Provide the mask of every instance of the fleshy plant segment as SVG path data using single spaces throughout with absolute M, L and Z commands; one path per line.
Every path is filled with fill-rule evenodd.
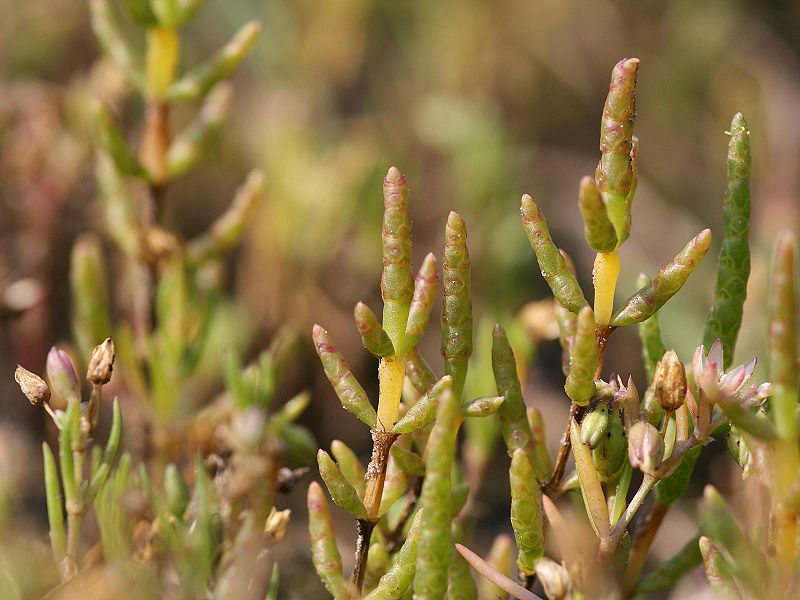
M 724 224 L 715 295 L 705 328 L 705 346 L 699 346 L 691 363 L 691 378 L 678 355 L 663 342 L 657 313 L 684 283 L 709 250 L 712 232 L 704 229 L 653 277 L 639 277 L 639 289 L 615 309 L 614 293 L 621 266 L 617 250 L 630 234 L 632 203 L 637 184 L 637 140 L 633 134 L 638 59 L 624 59 L 615 66 L 601 122 L 601 158 L 594 176 L 581 179 L 577 198 L 587 242 L 597 253 L 593 270 L 594 310 L 589 306 L 568 257 L 558 249 L 549 232 L 544 216 L 530 195 L 522 196 L 522 222 L 543 274 L 558 304 L 556 315 L 565 356 L 565 391 L 573 406 L 553 468 L 521 445 L 528 435 L 504 436 L 511 454 L 511 522 L 518 551 L 517 569 L 528 590 L 537 578 L 549 598 L 630 597 L 672 587 L 681 576 L 703 560 L 712 587 L 728 593 L 740 590 L 758 597 L 790 597 L 798 591 L 791 574 L 797 559 L 798 436 L 797 427 L 797 317 L 796 244 L 794 234 L 782 233 L 776 245 L 769 304 L 770 384 L 752 383 L 755 359 L 729 370 L 741 321 L 750 267 L 748 224 L 750 209 L 750 133 L 741 114 L 734 116 L 729 133 L 727 187 L 723 203 Z M 751 542 L 717 491 L 708 487 L 700 532 L 673 558 L 643 574 L 649 548 L 671 505 L 686 493 L 694 465 L 703 446 L 728 431 L 731 448 L 747 475 L 758 475 L 772 501 L 758 540 Z M 602 379 L 603 357 L 614 329 L 638 323 L 644 366 L 650 382 L 642 398 L 631 378 Z M 518 599 L 537 597 L 464 547 L 457 549 L 486 579 Z M 556 508 L 556 498 L 580 489 L 589 528 L 571 522 Z M 509 386 L 509 371 L 494 367 L 499 392 L 507 395 L 499 415 L 513 408 L 517 385 Z M 561 565 L 544 557 L 543 514 L 562 553 Z M 775 549 L 776 560 L 752 565 L 745 557 L 757 552 L 758 542 Z M 502 336 L 495 336 L 497 358 L 507 355 Z M 634 469 L 642 473 L 641 485 L 629 494 Z M 649 513 L 632 529 L 633 517 L 645 510 Z M 575 472 L 566 471 L 570 453 L 574 459 Z
M 505 405 L 503 396 L 462 399 L 472 348 L 472 314 L 466 225 L 459 215 L 451 212 L 446 222 L 442 281 L 443 303 L 441 323 L 444 376 L 438 379 L 416 346 L 425 332 L 439 284 L 436 259 L 428 253 L 415 276 L 412 271 L 411 234 L 406 177 L 393 166 L 384 178 L 383 263 L 381 290 L 384 304 L 382 322 L 368 306 L 359 302 L 355 308 L 355 322 L 365 348 L 379 358 L 378 375 L 379 392 L 376 409 L 336 348 L 329 333 L 317 324 L 313 331 L 314 343 L 325 371 L 343 407 L 371 429 L 374 450 L 366 467 L 343 442 L 337 441 L 330 447 L 336 461 L 322 449 L 318 455 L 320 474 L 334 502 L 355 518 L 357 540 L 352 578 L 346 584 L 321 488 L 313 484 L 308 493 L 309 510 L 314 517 L 310 529 L 317 571 L 332 597 L 399 598 L 413 589 L 418 598 L 458 597 L 459 592 L 474 596 L 475 585 L 465 562 L 452 550 L 453 539 L 461 534 L 453 522 L 467 502 L 467 489 L 453 481 L 459 427 L 465 418 L 481 418 L 494 413 Z M 513 419 L 526 420 L 524 408 L 518 403 Z

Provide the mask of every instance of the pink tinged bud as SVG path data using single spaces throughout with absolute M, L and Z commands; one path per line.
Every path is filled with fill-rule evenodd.
M 658 430 L 647 421 L 639 421 L 631 427 L 629 434 L 628 447 L 629 461 L 631 465 L 645 473 L 651 473 L 660 465 L 664 452 L 664 442 Z
M 46 370 L 53 396 L 60 399 L 65 403 L 71 400 L 80 400 L 81 388 L 76 369 L 69 355 L 63 350 L 55 346 L 49 351 L 46 362 Z
M 108 383 L 111 377 L 115 358 L 115 348 L 111 338 L 106 338 L 103 342 L 94 348 L 87 370 L 87 380 L 94 385 L 104 385 Z
M 714 370 L 717 377 L 721 376 L 723 371 L 723 350 L 722 343 L 718 337 L 712 345 L 706 358 L 706 367 Z
M 15 372 L 15 379 L 23 393 L 34 406 L 48 403 L 50 398 L 50 391 L 48 386 L 44 380 L 37 375 L 18 365 Z
M 697 381 L 706 368 L 705 349 L 703 345 L 699 345 L 696 349 L 693 356 L 693 372 L 695 380 Z
M 731 397 L 736 395 L 742 390 L 753 374 L 756 364 L 756 358 L 753 357 L 745 363 L 731 370 L 720 378 L 720 389 L 725 395 Z

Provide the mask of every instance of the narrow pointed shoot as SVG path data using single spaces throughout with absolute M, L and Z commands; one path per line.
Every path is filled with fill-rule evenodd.
M 519 553 L 517 563 L 520 572 L 526 575 L 535 575 L 535 561 L 542 557 L 544 549 L 543 516 L 541 504 L 541 492 L 538 483 L 534 477 L 531 463 L 528 457 L 522 449 L 516 449 L 513 454 L 509 471 L 511 495 L 510 519 Z
M 587 176 L 581 179 L 578 198 L 579 208 L 584 221 L 584 237 L 591 248 L 599 253 L 607 253 L 613 251 L 617 246 L 617 239 L 614 227 L 607 215 L 606 208 L 593 177 Z
M 382 357 L 394 355 L 395 351 L 389 336 L 381 326 L 375 314 L 367 305 L 362 302 L 358 302 L 355 307 L 354 312 L 355 322 L 364 346 L 369 352 L 378 357 Z
M 744 116 L 737 112 L 731 124 L 727 161 L 727 187 L 723 202 L 723 216 L 724 220 L 722 246 L 720 252 L 714 300 L 706 321 L 704 337 L 704 345 L 709 348 L 716 338 L 721 340 L 723 347 L 724 369 L 728 369 L 732 363 L 736 341 L 741 324 L 750 270 L 749 228 L 750 208 L 750 182 L 751 160 L 749 132 Z
M 797 239 L 790 231 L 784 231 L 780 235 L 775 246 L 770 287 L 768 342 L 768 349 L 770 380 L 773 384 L 773 392 L 772 399 L 775 423 L 781 437 L 788 440 L 797 437 L 798 371 L 797 338 L 800 321 L 797 311 L 798 287 L 796 271 L 797 249 Z
M 377 417 L 375 410 L 370 403 L 366 393 L 358 382 L 343 358 L 336 349 L 328 332 L 316 324 L 313 329 L 313 336 L 315 347 L 323 366 L 326 375 L 336 392 L 343 407 L 356 416 L 371 428 L 376 427 Z
M 576 333 L 570 356 L 570 370 L 565 383 L 565 391 L 572 401 L 581 406 L 587 406 L 595 390 L 594 377 L 599 358 L 599 351 L 595 333 L 595 322 L 592 310 L 588 307 L 584 307 L 579 313 Z
M 514 581 L 510 579 L 498 571 L 473 552 L 461 544 L 455 544 L 456 549 L 464 558 L 477 572 L 502 590 L 519 600 L 543 600 L 541 597 L 526 589 Z
M 416 346 L 426 329 L 435 298 L 438 286 L 438 280 L 436 268 L 436 257 L 430 252 L 425 258 L 415 279 L 414 293 L 411 304 L 405 334 L 405 347 L 409 349 Z
M 453 464 L 460 413 L 457 396 L 448 388 L 441 396 L 437 413 L 437 418 L 428 440 L 427 451 L 426 476 L 424 480 L 421 495 L 421 503 L 424 508 L 422 518 L 414 583 L 415 597 L 419 600 L 438 600 L 445 597 L 448 580 L 448 572 L 453 541 L 451 532 L 452 510 L 451 472 Z
M 596 169 L 595 180 L 610 220 L 616 233 L 616 247 L 620 246 L 628 237 L 631 225 L 630 204 L 630 193 L 634 178 L 631 158 L 634 118 L 635 120 L 635 89 L 639 63 L 638 58 L 628 58 L 617 63 L 612 72 L 609 91 L 602 115 L 600 141 L 601 158 Z
M 394 426 L 391 431 L 394 434 L 402 434 L 414 432 L 425 427 L 431 423 L 436 416 L 438 404 L 443 393 L 452 390 L 452 378 L 449 376 L 444 376 L 430 388 L 428 392 L 420 398 Z
M 367 519 L 367 512 L 355 489 L 345 477 L 342 473 L 339 467 L 324 450 L 320 449 L 317 455 L 318 466 L 320 474 L 324 481 L 334 502 L 346 511 L 350 513 L 358 519 Z
M 536 256 L 542 274 L 556 299 L 563 306 L 576 314 L 588 304 L 575 276 L 569 269 L 566 261 L 555 245 L 550 235 L 544 215 L 531 197 L 526 194 L 522 196 L 521 209 L 522 222 L 528 238 Z
M 544 481 L 549 475 L 549 464 L 542 460 L 542 455 L 536 451 L 536 441 L 527 418 L 526 407 L 517 373 L 516 360 L 504 329 L 499 323 L 493 327 L 492 366 L 498 394 L 505 398 L 498 411 L 499 426 L 509 455 L 513 455 L 516 449 L 523 449 L 532 463 L 537 480 Z
M 711 231 L 707 228 L 690 241 L 673 260 L 660 270 L 656 276 L 646 285 L 629 298 L 613 317 L 611 325 L 615 327 L 628 325 L 646 320 L 654 314 L 681 288 L 695 268 L 707 253 L 711 240 Z
M 443 299 L 441 321 L 441 353 L 445 360 L 445 372 L 453 378 L 453 389 L 456 395 L 461 396 L 467 371 L 467 364 L 473 349 L 473 332 L 470 260 L 466 242 L 467 233 L 464 221 L 457 213 L 451 212 L 448 217 L 445 233 L 445 246 L 442 270 L 443 288 Z
M 194 68 L 170 86 L 167 92 L 167 99 L 174 102 L 195 100 L 206 95 L 215 84 L 231 75 L 238 66 L 250 53 L 261 32 L 261 25 L 256 21 L 250 21 L 241 27 L 230 41 L 222 48 L 208 61 Z
M 222 258 L 241 240 L 247 226 L 252 220 L 263 198 L 264 183 L 265 179 L 262 170 L 253 170 L 248 175 L 244 183 L 237 191 L 231 204 L 225 212 L 212 224 L 207 232 L 190 242 L 187 248 L 187 261 L 194 266 L 198 266 L 213 258 Z
M 323 490 L 318 483 L 312 482 L 308 488 L 307 504 L 309 519 L 309 531 L 311 542 L 312 561 L 315 569 L 328 591 L 335 600 L 346 600 L 348 596 L 348 586 L 342 572 L 341 556 L 337 547 L 330 512 Z
M 363 498 L 365 487 L 365 478 L 366 470 L 363 464 L 356 455 L 346 444 L 339 440 L 333 440 L 331 443 L 331 450 L 344 476 L 347 480 L 355 489 L 358 494 L 359 498 Z

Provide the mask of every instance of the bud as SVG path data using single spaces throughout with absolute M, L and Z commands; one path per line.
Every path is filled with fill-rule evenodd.
M 542 557 L 537 560 L 535 564 L 536 575 L 541 582 L 547 597 L 553 600 L 560 600 L 567 597 L 571 591 L 571 583 L 569 575 L 565 567 L 546 557 Z
M 630 463 L 634 468 L 638 468 L 645 473 L 649 473 L 653 471 L 658 467 L 662 460 L 664 452 L 664 442 L 658 430 L 647 421 L 639 421 L 631 427 L 629 434 L 628 454 Z
M 113 342 L 110 338 L 106 338 L 103 342 L 95 347 L 92 353 L 89 363 L 86 376 L 88 381 L 95 385 L 104 385 L 108 383 L 111 377 L 115 358 L 115 350 Z
M 664 411 L 660 406 L 655 395 L 653 386 L 650 386 L 646 391 L 642 402 L 641 411 L 648 422 L 654 426 L 660 423 L 664 416 Z
M 73 399 L 80 401 L 81 388 L 76 369 L 70 357 L 64 350 L 54 346 L 49 352 L 46 361 L 46 369 L 52 392 L 55 397 L 60 399 L 65 403 Z
M 190 492 L 177 467 L 170 462 L 165 468 L 164 477 L 164 487 L 168 511 L 178 519 L 182 519 L 190 500 Z
M 668 350 L 657 364 L 653 384 L 655 396 L 661 408 L 667 411 L 675 411 L 683 404 L 687 388 L 687 381 L 684 367 L 674 350 Z
M 618 476 L 625 462 L 627 441 L 619 408 L 609 408 L 607 430 L 597 446 L 592 453 L 592 457 L 595 468 L 601 481 L 607 482 L 612 480 Z
M 603 439 L 607 430 L 609 421 L 609 406 L 607 402 L 601 401 L 598 405 L 586 414 L 581 424 L 581 442 L 590 448 L 595 449 Z
M 19 365 L 18 364 L 15 373 L 15 379 L 23 393 L 34 406 L 48 403 L 50 398 L 50 391 L 48 386 L 42 378 Z

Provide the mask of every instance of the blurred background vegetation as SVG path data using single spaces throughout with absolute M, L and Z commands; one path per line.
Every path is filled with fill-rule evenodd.
M 519 196 L 530 192 L 548 216 L 554 239 L 574 256 L 582 283 L 589 285 L 593 255 L 583 242 L 576 204 L 579 177 L 593 172 L 598 156 L 599 119 L 612 65 L 625 55 L 641 58 L 636 131 L 641 141 L 639 189 L 633 209 L 634 228 L 622 255 L 621 298 L 631 293 L 639 271 L 653 272 L 704 225 L 720 232 L 727 124 L 736 110 L 747 115 L 753 137 L 753 271 L 736 362 L 762 353 L 767 253 L 776 231 L 800 223 L 800 6 L 796 1 L 657 1 L 541 0 L 536 1 L 210 0 L 184 35 L 185 60 L 193 65 L 223 43 L 243 21 L 256 17 L 265 27 L 254 53 L 236 75 L 232 112 L 198 171 L 170 188 L 166 221 L 188 236 L 201 231 L 227 206 L 232 191 L 252 165 L 266 171 L 267 200 L 227 270 L 228 285 L 237 297 L 250 356 L 259 352 L 279 327 L 289 323 L 306 343 L 293 387 L 313 389 L 313 403 L 302 419 L 325 448 L 335 436 L 366 453 L 369 439 L 353 419 L 345 418 L 320 370 L 307 336 L 314 321 L 324 323 L 358 372 L 371 372 L 377 364 L 361 348 L 351 317 L 356 300 L 377 306 L 380 260 L 381 178 L 391 164 L 403 169 L 410 182 L 416 267 L 429 249 L 440 256 L 447 211 L 456 209 L 468 223 L 476 316 L 509 320 L 525 303 L 548 295 L 518 219 Z M 11 376 L 17 362 L 40 372 L 50 344 L 69 340 L 69 249 L 79 233 L 100 229 L 91 138 L 91 98 L 104 98 L 127 123 L 140 123 L 143 106 L 128 95 L 123 78 L 99 54 L 82 0 L 0 1 L 0 346 L 0 485 L 12 490 L 12 510 L 46 538 L 38 443 L 54 433 L 22 397 Z M 711 296 L 716 250 L 661 315 L 665 340 L 686 362 L 699 336 Z M 288 598 L 318 597 L 323 593 L 309 571 L 301 489 L 283 500 L 296 514 L 280 556 Z M 527 398 L 554 416 L 565 412 L 558 342 L 544 343 L 528 380 Z M 506 480 L 477 494 L 484 510 L 476 548 L 483 551 L 495 523 L 504 523 Z M 615 339 L 607 358 L 607 373 L 638 364 L 639 343 L 630 332 Z M 682 512 L 675 512 L 655 553 L 664 556 L 682 544 Z M 711 458 L 704 472 L 724 481 L 725 462 Z M 14 310 L 26 297 L 39 298 L 23 315 Z M 556 416 L 549 432 L 555 443 L 564 419 Z M 438 353 L 438 336 L 428 334 L 429 356 Z M 342 543 L 352 543 L 350 526 L 341 526 Z M 220 390 L 198 390 L 200 404 Z M 643 390 L 643 373 L 633 372 Z

